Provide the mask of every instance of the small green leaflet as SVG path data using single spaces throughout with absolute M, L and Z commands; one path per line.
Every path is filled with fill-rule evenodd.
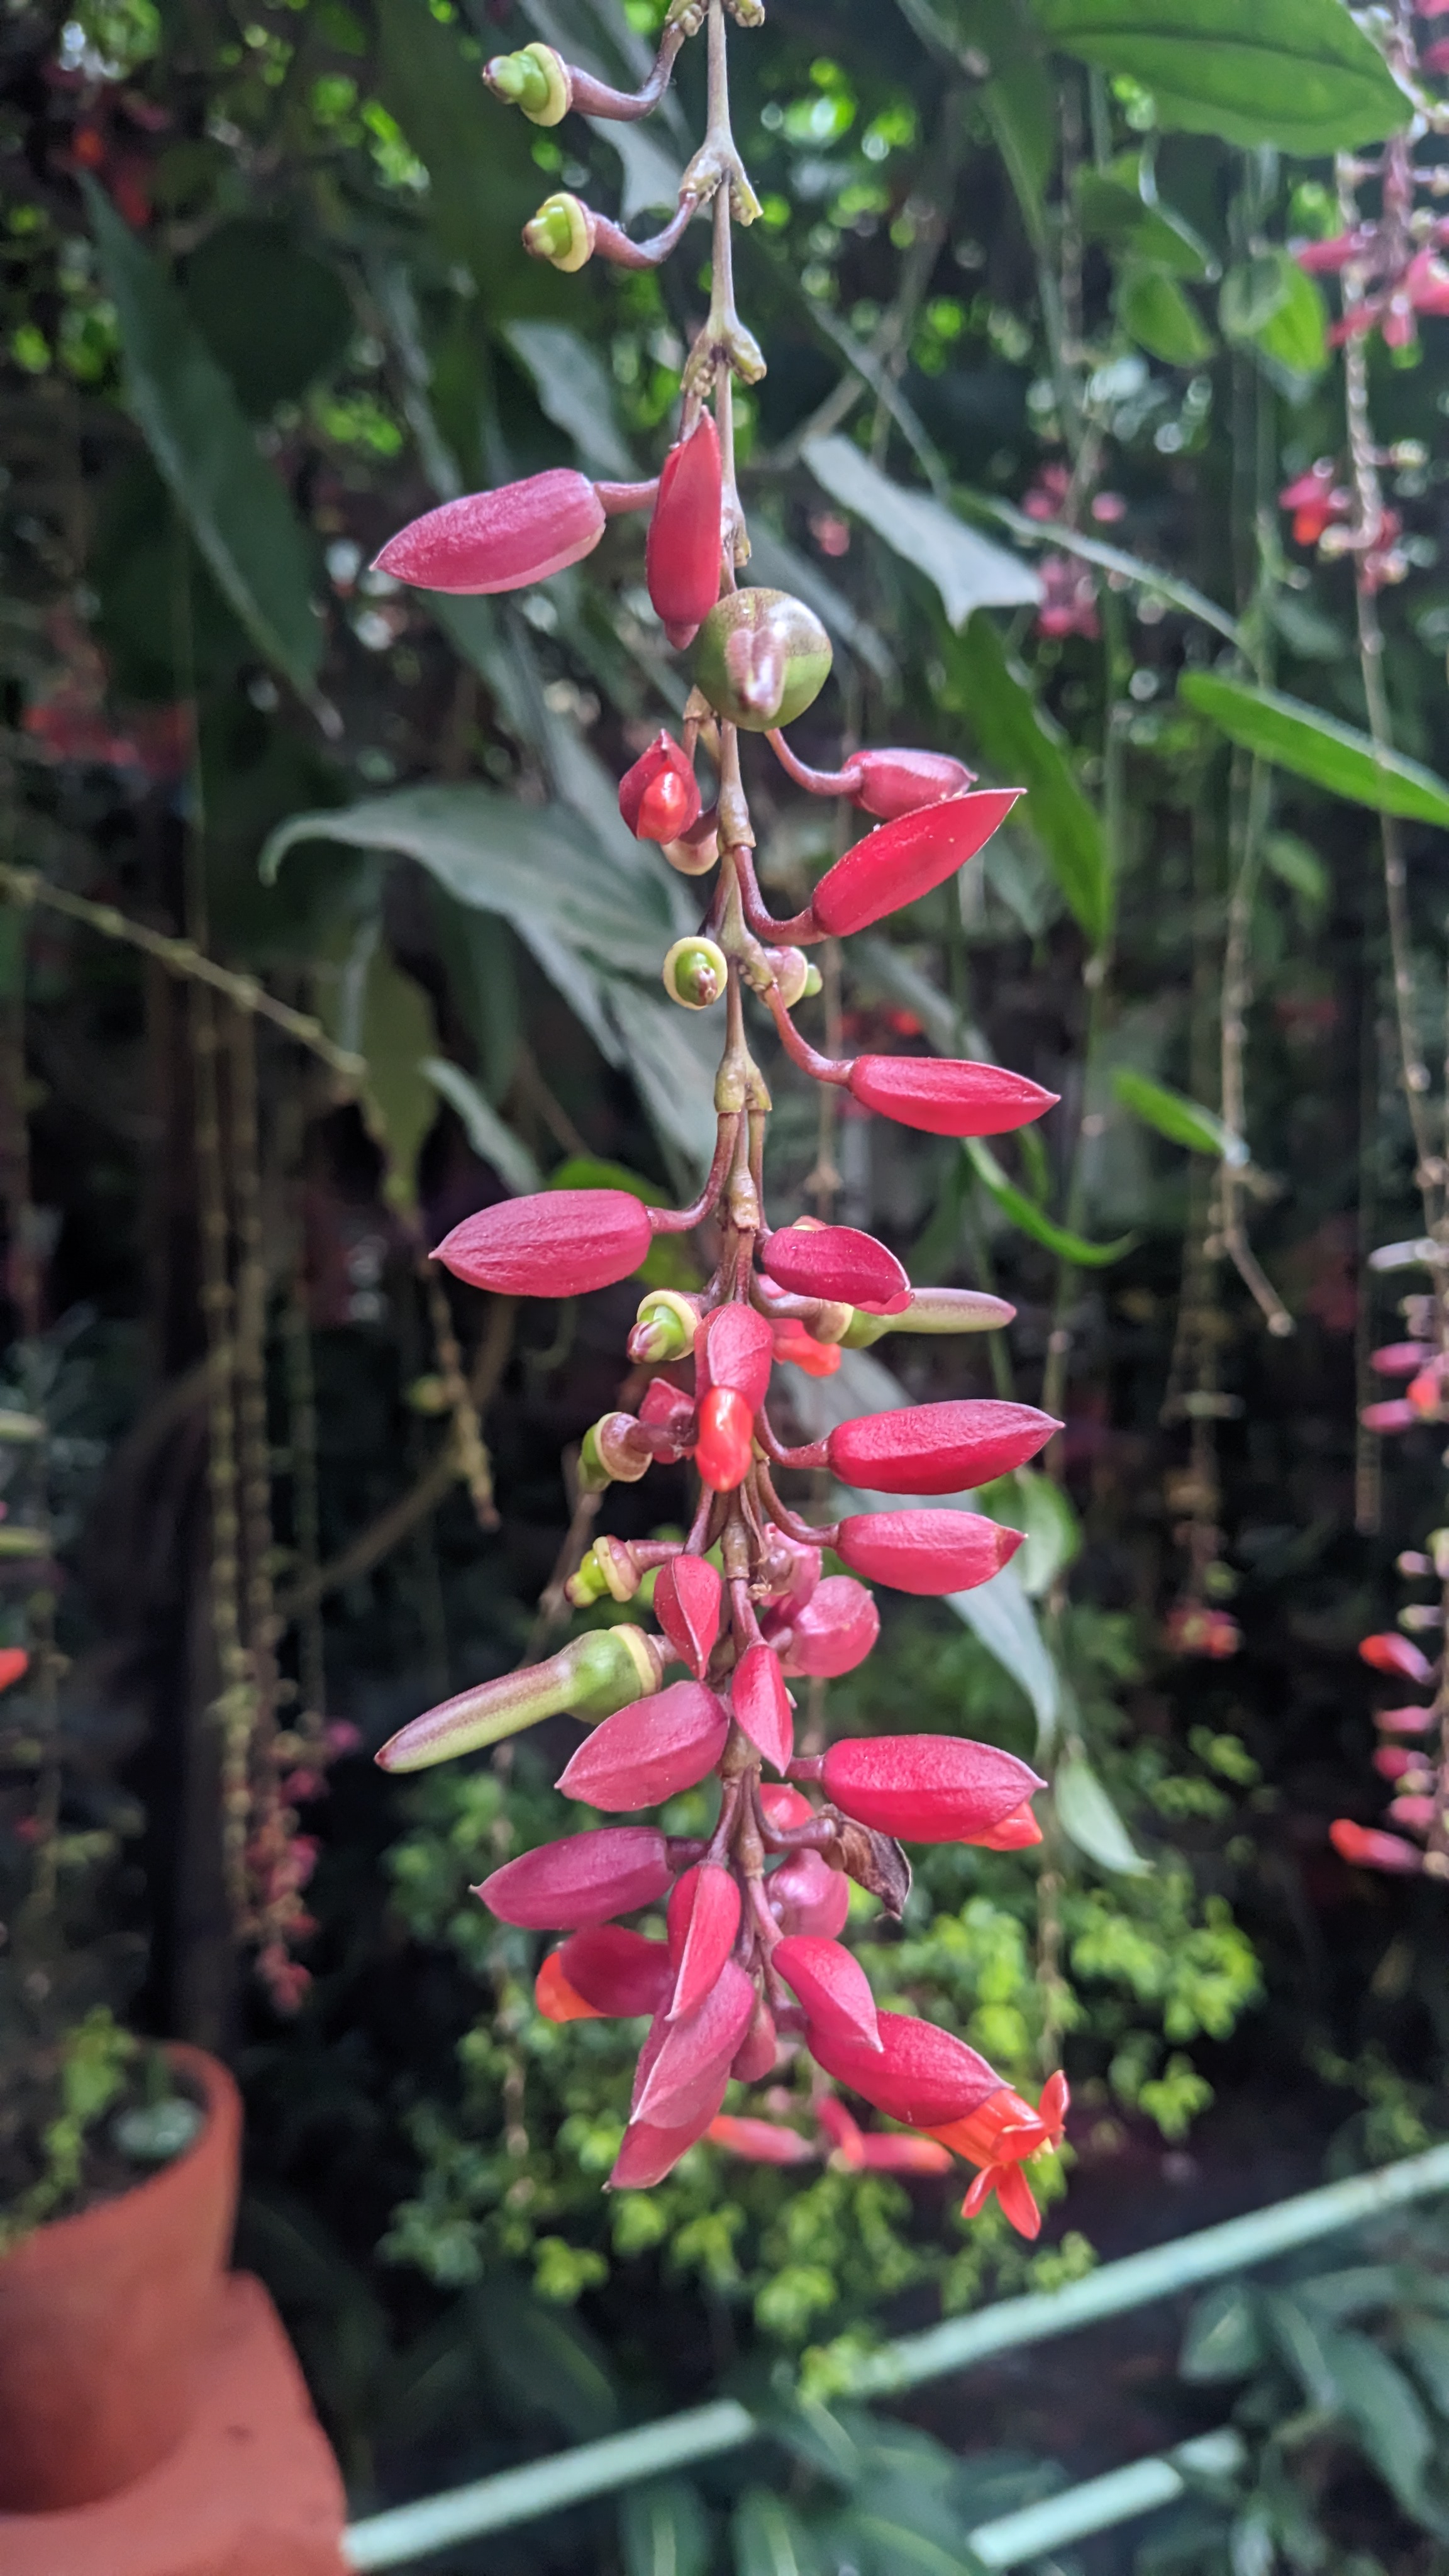
M 324 644 L 324 629 L 310 594 L 310 541 L 280 481 L 262 456 L 230 382 L 201 337 L 169 275 L 122 220 L 95 181 L 83 173 L 81 181 L 99 253 L 102 277 L 119 325 L 129 400 L 158 470 L 170 488 L 214 579 L 263 658 L 285 678 L 319 719 L 331 719 L 314 686 Z
M 1116 1262 L 1135 1246 L 1138 1236 L 1130 1233 L 1105 1244 L 1096 1244 L 1047 1218 L 1026 1195 L 1011 1183 L 991 1150 L 981 1139 L 965 1139 L 965 1152 L 978 1179 L 1005 1213 L 1027 1234 L 1063 1260 L 1082 1267 L 1104 1267 Z
M 1151 355 L 1170 365 L 1187 368 L 1199 365 L 1212 353 L 1214 342 L 1196 309 L 1175 277 L 1162 268 L 1130 258 L 1122 269 L 1116 296 L 1116 313 L 1126 333 Z
M 1178 2361 L 1179 2376 L 1194 2385 L 1244 2378 L 1265 2359 L 1254 2289 L 1239 2281 L 1217 2285 L 1192 2311 Z
M 1240 680 L 1199 672 L 1186 674 L 1179 682 L 1179 694 L 1189 706 L 1218 725 L 1231 741 L 1337 796 L 1401 818 L 1449 827 L 1449 786 L 1432 771 L 1390 750 L 1378 752 L 1369 736 L 1333 719 L 1305 702 Z
M 1083 234 L 1088 238 L 1190 282 L 1212 282 L 1219 268 L 1209 248 L 1182 218 L 1144 193 L 1144 167 L 1140 155 L 1122 155 L 1104 170 L 1082 169 L 1076 177 L 1076 198 Z
M 735 2576 L 815 2576 L 816 2560 L 809 2538 L 787 2502 L 763 2487 L 752 2487 L 742 2495 L 731 2520 L 731 2546 Z
M 1082 1854 L 1109 1873 L 1127 1876 L 1147 1875 L 1152 1865 L 1136 1850 L 1116 1808 L 1082 1751 L 1070 1748 L 1055 1771 L 1052 1788 L 1057 1816 L 1064 1832 Z
M 1226 1128 L 1216 1114 L 1181 1094 L 1154 1081 L 1134 1069 L 1123 1067 L 1114 1072 L 1111 1083 L 1118 1099 L 1142 1121 L 1176 1144 L 1218 1158 L 1237 1169 L 1248 1161 L 1248 1150 L 1243 1140 Z
M 1213 134 L 1244 147 L 1268 144 L 1311 156 L 1383 139 L 1408 125 L 1412 107 L 1371 40 L 1340 0 L 1037 0 L 1037 19 L 1057 46 L 1111 74 L 1128 76 L 1150 92 L 1162 125 Z

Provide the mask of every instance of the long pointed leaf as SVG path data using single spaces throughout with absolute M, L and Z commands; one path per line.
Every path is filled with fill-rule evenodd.
M 82 177 L 104 281 L 120 330 L 129 400 L 152 455 L 217 583 L 261 655 L 319 715 L 324 711 L 314 685 L 323 650 L 324 630 L 311 598 L 308 537 L 278 477 L 262 456 L 230 382 L 202 340 L 174 283 L 91 178 Z
M 1011 673 L 997 628 L 986 613 L 976 613 L 950 655 L 959 703 L 987 760 L 1006 782 L 1028 789 L 1021 817 L 1038 842 L 1079 925 L 1093 947 L 1101 946 L 1111 924 L 1113 893 L 1108 854 L 1100 820 L 1073 776 L 1064 753 L 1044 727 L 1029 690 Z
M 1449 827 L 1449 784 L 1427 768 L 1392 751 L 1378 752 L 1370 736 L 1335 720 L 1303 701 L 1232 678 L 1200 672 L 1186 674 L 1179 683 L 1179 695 L 1194 709 L 1216 724 L 1230 740 L 1336 796 L 1401 818 Z
M 1080 1267 L 1106 1267 L 1116 1262 L 1135 1246 L 1138 1238 L 1133 1232 L 1103 1244 L 1093 1242 L 1052 1221 L 1008 1179 L 990 1148 L 978 1139 L 966 1139 L 964 1148 L 978 1179 L 1007 1216 L 1029 1236 L 1062 1259 Z

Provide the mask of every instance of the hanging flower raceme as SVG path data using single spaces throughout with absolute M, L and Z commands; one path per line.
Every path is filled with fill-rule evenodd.
M 538 1942 L 536 2006 L 554 2024 L 610 2017 L 647 2021 L 611 2189 L 649 2188 L 699 2142 L 782 2167 L 828 2158 L 836 2170 L 938 2176 L 961 2151 L 982 2167 L 969 2207 L 994 2190 L 1022 2229 L 1036 2216 L 1019 2167 L 1061 2132 L 1061 2080 L 1033 2114 L 974 2049 L 919 2018 L 880 2009 L 847 1936 L 856 1886 L 898 1922 L 911 1885 L 903 1840 L 1018 1852 L 1038 1841 L 1035 1772 L 1002 1747 L 945 1736 L 850 1737 L 797 1757 L 795 1683 L 819 1684 L 858 1668 L 879 1637 L 875 1586 L 954 1596 L 995 1578 L 1022 1540 L 992 1517 L 919 1499 L 963 1494 L 1025 1465 L 1061 1427 L 1045 1411 L 992 1399 L 947 1400 L 850 1418 L 795 1447 L 770 1415 L 776 1363 L 797 1400 L 890 1332 L 943 1335 L 999 1329 L 1013 1309 L 974 1288 L 915 1288 L 891 1247 L 859 1228 L 804 1218 L 773 1227 L 766 1202 L 768 1081 L 750 1051 L 763 1002 L 793 1063 L 855 1106 L 931 1136 L 997 1136 L 1042 1116 L 1057 1095 L 1001 1066 L 917 1054 L 820 1057 L 790 1016 L 825 988 L 808 950 L 878 923 L 946 886 L 1011 811 L 1018 790 L 981 788 L 953 753 L 907 746 L 857 750 L 835 771 L 808 769 L 782 734 L 827 688 L 831 637 L 806 601 L 734 577 L 747 552 L 720 367 L 753 384 L 764 362 L 732 305 L 725 278 L 684 372 L 683 413 L 656 482 L 612 486 L 563 468 L 441 506 L 399 533 L 377 560 L 396 579 L 454 592 L 511 590 L 585 558 L 613 513 L 649 507 L 644 576 L 668 643 L 694 659 L 679 735 L 660 729 L 620 781 L 621 817 L 684 880 L 719 872 L 691 927 L 685 886 L 660 904 L 663 985 L 672 1003 L 700 1014 L 724 1004 L 714 1154 L 690 1206 L 648 1209 L 625 1188 L 544 1189 L 487 1206 L 451 1229 L 434 1256 L 463 1287 L 496 1297 L 583 1298 L 636 1276 L 668 1235 L 691 1238 L 679 1286 L 645 1286 L 627 1344 L 631 1376 L 578 1442 L 580 1523 L 613 1485 L 637 1486 L 657 1464 L 690 1472 L 686 1530 L 629 1538 L 596 1523 L 560 1585 L 569 1605 L 610 1615 L 649 1602 L 653 1621 L 586 1628 L 543 1661 L 477 1684 L 401 1728 L 378 1758 L 397 1772 L 488 1748 L 545 1719 L 570 1716 L 581 1729 L 555 1786 L 593 1812 L 587 1828 L 514 1855 L 475 1890 L 492 1916 Z M 823 874 L 804 912 L 774 921 L 755 881 L 741 737 L 760 732 L 805 792 L 848 798 L 874 825 Z M 620 94 L 540 40 L 487 65 L 492 93 L 547 129 L 568 113 L 631 120 L 657 104 L 696 12 L 676 11 L 641 89 Z M 592 257 L 656 268 L 682 237 L 704 194 L 697 162 L 686 170 L 675 211 L 653 240 L 638 242 L 562 189 L 524 227 L 526 248 L 566 274 Z M 901 1503 L 828 1522 L 821 1492 L 796 1510 L 774 1479 L 802 1469 Z M 729 2093 L 811 2067 L 810 2091 L 786 2117 L 756 2118 Z M 670 1835 L 650 1815 L 713 1780 L 699 1833 Z M 1392 1777 L 1400 1811 L 1423 1794 L 1417 1755 Z M 755 203 L 738 168 L 715 203 L 726 218 Z M 900 2127 L 863 2129 L 827 2077 Z M 701 742 L 719 786 L 706 812 L 694 763 Z M 721 142 L 719 60 L 711 54 L 712 151 Z M 894 1036 L 923 1043 L 919 1019 L 897 1014 Z

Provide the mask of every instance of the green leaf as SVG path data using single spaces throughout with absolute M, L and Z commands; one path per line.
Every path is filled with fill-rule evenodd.
M 1323 370 L 1328 360 L 1327 319 L 1322 292 L 1285 249 L 1279 248 L 1256 254 L 1228 271 L 1219 297 L 1219 317 L 1225 336 L 1252 345 L 1279 375 L 1300 391 Z
M 620 2537 L 625 2576 L 706 2576 L 712 2550 L 709 2517 L 697 2489 L 685 2479 L 656 2480 L 628 2491 L 621 2500 L 619 2516 Z
M 1144 194 L 1144 166 L 1139 155 L 1123 155 L 1102 172 L 1085 166 L 1076 179 L 1077 209 L 1084 236 L 1193 283 L 1210 282 L 1218 274 L 1217 263 L 1208 247 L 1182 218 Z
M 1321 916 L 1328 902 L 1331 886 L 1328 871 L 1315 851 L 1300 836 L 1287 832 L 1273 832 L 1266 836 L 1263 845 L 1263 857 L 1267 869 L 1293 892 L 1303 913 L 1311 919 Z
M 1179 695 L 1196 711 L 1215 723 L 1232 741 L 1336 796 L 1402 818 L 1449 827 L 1449 785 L 1428 769 L 1392 751 L 1377 752 L 1369 736 L 1343 724 L 1302 701 L 1235 679 L 1198 672 L 1185 674 L 1179 683 Z
M 1081 1853 L 1109 1873 L 1128 1876 L 1146 1875 L 1153 1865 L 1137 1852 L 1118 1811 L 1083 1753 L 1069 1749 L 1058 1766 L 1052 1784 L 1056 1814 L 1064 1832 Z
M 1258 2368 L 1265 2357 L 1254 2289 L 1240 2282 L 1227 2282 L 1217 2287 L 1193 2307 L 1177 2364 L 1180 2378 L 1198 2384 L 1242 2379 Z
M 504 337 L 533 378 L 543 410 L 573 440 L 589 467 L 606 478 L 633 480 L 638 472 L 617 424 L 613 382 L 596 351 L 574 329 L 551 321 L 521 320 L 505 326 Z
M 1040 845 L 1074 917 L 1093 948 L 1101 945 L 1111 925 L 1113 897 L 1108 857 L 1100 820 L 1078 785 L 1061 748 L 1044 726 L 1030 691 L 1010 668 L 998 631 L 988 614 L 975 614 L 950 656 L 958 701 L 987 760 L 1006 782 L 1026 787 L 1024 820 Z
M 431 1055 L 424 1058 L 419 1069 L 427 1081 L 454 1108 L 462 1122 L 474 1152 L 487 1162 L 515 1195 L 539 1190 L 542 1177 L 531 1153 L 511 1131 L 478 1086 L 462 1068 L 451 1062 Z
M 978 1491 L 977 1502 L 982 1512 L 1023 1532 L 1025 1541 L 1012 1561 L 1012 1569 L 1029 1600 L 1040 1599 L 1081 1550 L 1082 1532 L 1076 1512 L 1060 1485 L 1051 1477 L 1025 1467 L 998 1478 Z
M 702 1179 L 709 1166 L 718 1134 L 713 1091 L 723 1040 L 723 1013 L 689 1012 L 671 1001 L 656 984 L 652 991 L 621 979 L 610 988 L 607 1007 L 623 1044 L 627 1064 L 662 1144 L 672 1149 L 688 1174 Z
M 939 591 L 950 626 L 959 631 L 973 611 L 987 606 L 1034 605 L 1041 597 L 1041 580 L 1021 559 L 982 537 L 929 495 L 907 489 L 890 480 L 848 437 L 832 436 L 807 443 L 802 456 L 819 483 L 839 504 L 864 520 L 895 552 L 924 572 Z
M 1379 52 L 1340 0 L 1037 0 L 1037 16 L 1051 39 L 1064 50 L 1112 74 L 1129 76 L 1150 93 L 1163 126 L 1211 133 L 1242 146 L 1269 144 L 1310 156 L 1384 139 L 1407 125 L 1412 111 Z
M 576 2441 L 592 2440 L 617 2428 L 620 2406 L 605 2351 L 578 2321 L 544 2305 L 511 2274 L 490 2270 L 487 2285 L 470 2299 L 477 2332 L 493 2371 L 514 2401 L 522 2398 L 533 2411 L 560 2425 Z
M 1126 264 L 1119 279 L 1115 299 L 1118 319 L 1129 336 L 1150 353 L 1165 363 L 1186 368 L 1198 365 L 1211 354 L 1214 343 L 1198 312 L 1174 277 L 1161 268 L 1148 266 L 1133 259 Z
M 492 321 L 503 312 L 565 312 L 566 283 L 552 272 L 542 273 L 521 246 L 521 228 L 539 201 L 539 175 L 529 149 L 535 133 L 522 117 L 500 116 L 460 46 L 461 25 L 445 23 L 413 0 L 376 0 L 378 85 L 382 101 L 428 172 L 430 184 L 425 202 L 428 224 L 447 258 L 471 270 L 478 284 L 480 305 Z
M 1409 2361 L 1421 2386 L 1439 2415 L 1449 2422 L 1449 2322 L 1436 2318 L 1411 2317 L 1399 2329 L 1399 2346 Z
M 1046 1217 L 1025 1194 L 1010 1182 L 990 1148 L 981 1139 L 966 1139 L 965 1152 L 978 1179 L 1007 1216 L 1025 1233 L 1062 1259 L 1076 1266 L 1092 1268 L 1111 1266 L 1133 1248 L 1139 1238 L 1133 1232 L 1104 1244 L 1094 1243 Z
M 746 2489 L 735 2509 L 731 2522 L 732 2562 L 736 2576 L 814 2576 L 816 2559 L 808 2534 L 788 2505 L 780 2498 L 762 2487 Z
M 310 542 L 276 474 L 263 458 L 226 375 L 202 339 L 174 283 L 87 173 L 81 175 L 106 292 L 116 310 L 129 400 L 152 454 L 213 576 L 258 651 L 316 713 L 323 710 L 314 686 L 325 635 L 310 594 Z
M 344 355 L 355 330 L 353 309 L 340 273 L 301 245 L 285 223 L 239 217 L 216 226 L 187 260 L 180 285 L 190 316 L 231 383 L 240 406 L 251 419 L 267 419 L 280 402 L 299 399 L 319 377 L 331 372 Z
M 970 2576 L 971 2565 L 963 2534 L 960 2547 L 951 2547 L 886 2513 L 859 2509 L 832 2525 L 832 2540 L 838 2534 L 845 2563 L 859 2564 L 862 2557 L 872 2576 Z
M 1414 2511 L 1420 2500 L 1424 2474 L 1436 2449 L 1430 2425 L 1410 2380 L 1372 2339 L 1353 2330 L 1335 2331 L 1329 2340 L 1328 2353 L 1337 2396 L 1337 2411 L 1350 2423 L 1361 2446 L 1401 2504 Z
M 1236 1169 L 1248 1161 L 1248 1150 L 1242 1139 L 1231 1132 L 1214 1113 L 1189 1098 L 1131 1068 L 1121 1067 L 1112 1074 L 1112 1086 L 1117 1098 L 1143 1122 L 1174 1143 L 1220 1159 Z

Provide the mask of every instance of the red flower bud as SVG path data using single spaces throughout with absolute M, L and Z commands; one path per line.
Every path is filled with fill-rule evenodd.
M 841 1345 L 821 1342 L 812 1335 L 798 1319 L 790 1318 L 775 1321 L 772 1326 L 775 1360 L 799 1367 L 807 1375 L 822 1378 L 838 1373 L 842 1362 Z
M 692 762 L 665 729 L 659 735 L 622 778 L 618 792 L 620 813 L 637 838 L 667 844 L 689 829 L 701 815 L 701 798 Z
M 855 806 L 881 820 L 892 821 L 925 806 L 957 795 L 974 784 L 974 774 L 952 756 L 915 749 L 867 750 L 853 755 L 848 766 L 860 781 L 851 792 Z
M 770 1906 L 785 1934 L 811 1934 L 834 1938 L 842 1931 L 849 1916 L 850 1882 L 843 1870 L 832 1869 L 821 1854 L 808 1850 L 790 1854 L 766 1882 Z
M 727 2088 L 728 2070 L 721 2074 L 713 2104 L 679 2127 L 665 2128 L 631 2120 L 607 2186 L 611 2189 L 646 2189 L 664 2179 L 686 2152 L 706 2134 Z
M 835 1427 L 826 1440 L 827 1462 L 844 1483 L 875 1491 L 929 1495 L 962 1491 L 1025 1465 L 1062 1426 L 1052 1417 L 1032 1407 L 991 1399 L 926 1404 L 856 1419 Z
M 762 1266 L 770 1280 L 794 1294 L 824 1301 L 850 1303 L 872 1314 L 892 1315 L 904 1312 L 912 1298 L 909 1278 L 898 1259 L 872 1237 L 853 1228 L 800 1223 L 774 1232 L 762 1255 Z
M 1374 1723 L 1386 1732 L 1400 1734 L 1416 1734 L 1426 1732 L 1435 1721 L 1434 1709 L 1407 1706 L 1391 1710 L 1376 1712 Z
M 764 2080 L 773 2072 L 779 2052 L 779 2042 L 774 2018 L 763 1996 L 758 1994 L 750 2024 L 730 2067 L 731 2077 L 742 2082 L 756 2083 Z
M 1387 1810 L 1389 1821 L 1393 1824 L 1418 1833 L 1427 1833 L 1433 1823 L 1436 1811 L 1436 1800 L 1433 1795 L 1417 1793 L 1396 1795 Z
M 661 1899 L 672 1881 L 664 1836 L 654 1828 L 622 1827 L 585 1832 L 535 1848 L 504 1865 L 473 1890 L 498 1919 L 529 1930 L 588 1928 Z
M 758 1643 L 747 1648 L 736 1667 L 729 1689 L 734 1716 L 752 1743 L 777 1770 L 784 1773 L 793 1753 L 793 1726 L 790 1700 L 777 1657 L 769 1645 Z
M 658 1571 L 652 1605 L 660 1626 L 677 1655 L 701 1681 L 720 1631 L 723 1583 L 715 1567 L 702 1557 L 685 1554 L 670 1560 Z
M 815 1811 L 811 1803 L 799 1790 L 788 1784 L 765 1783 L 761 1781 L 758 1793 L 762 1810 L 768 1823 L 777 1831 L 811 1821 Z
M 847 1087 L 858 1104 L 922 1132 L 958 1137 L 995 1135 L 1013 1130 L 1038 1118 L 1060 1098 L 1027 1079 L 994 1065 L 927 1057 L 866 1055 L 856 1058 L 850 1068 Z
M 653 1378 L 640 1401 L 638 1420 L 652 1430 L 667 1435 L 666 1451 L 676 1458 L 683 1454 L 693 1430 L 695 1408 L 690 1398 L 663 1377 Z
M 733 1946 L 739 1928 L 741 1905 L 739 1883 L 728 1869 L 704 1861 L 680 1877 L 671 1893 L 667 1915 L 670 1953 L 676 1964 L 674 1995 L 668 2011 L 670 2019 L 686 2019 L 695 2012 L 719 1976 Z
M 828 1679 L 839 1677 L 857 1668 L 872 1652 L 879 1634 L 879 1614 L 870 1592 L 846 1575 L 823 1579 L 808 1602 L 791 1613 L 790 1638 L 782 1663 L 786 1675 Z
M 858 2162 L 862 2170 L 937 2175 L 950 2170 L 951 2161 L 948 2150 L 929 2138 L 907 2133 L 880 2133 L 860 2136 Z
M 25 1649 L 17 1647 L 0 1649 L 0 1692 L 7 1690 L 23 1678 L 29 1666 L 29 1656 Z
M 722 564 L 722 461 L 713 415 L 703 410 L 691 436 L 672 447 L 664 463 L 646 542 L 646 580 L 650 598 L 672 646 L 687 646 L 719 595 Z
M 808 1935 L 787 1935 L 776 1944 L 770 1958 L 773 1966 L 803 2006 L 812 2032 L 836 2037 L 844 2045 L 862 2044 L 873 2052 L 880 2049 L 876 2007 L 866 1973 L 851 1953 L 834 1940 Z
M 695 1345 L 699 1386 L 734 1390 L 744 1399 L 751 1417 L 759 1409 L 767 1393 L 774 1348 L 772 1326 L 754 1308 L 736 1301 L 720 1307 L 707 1320 Z
M 629 1812 L 656 1805 L 703 1779 L 717 1764 L 728 1736 L 728 1715 L 720 1699 L 696 1680 L 677 1682 L 653 1697 L 633 1703 L 598 1724 L 554 1784 L 566 1795 L 610 1812 Z
M 1358 1651 L 1361 1659 L 1373 1669 L 1418 1685 L 1426 1685 L 1433 1680 L 1433 1667 L 1422 1651 L 1405 1636 L 1392 1632 L 1382 1632 L 1362 1639 Z
M 753 1416 L 745 1398 L 730 1388 L 712 1388 L 700 1403 L 695 1458 L 701 1480 L 715 1492 L 732 1492 L 742 1483 L 750 1467 L 753 1450 Z
M 1423 1752 L 1406 1747 L 1380 1746 L 1372 1756 L 1373 1767 L 1380 1777 L 1393 1781 L 1422 1777 L 1427 1782 L 1432 1775 L 1425 1770 Z
M 1329 1827 L 1329 1837 L 1334 1848 L 1347 1863 L 1399 1874 L 1417 1873 L 1422 1867 L 1424 1857 L 1416 1848 L 1396 1836 L 1363 1826 L 1349 1819 L 1337 1819 Z
M 866 1578 L 909 1593 L 932 1595 L 968 1590 L 993 1579 L 1021 1545 L 1023 1534 L 971 1513 L 921 1510 L 847 1516 L 837 1527 L 836 1551 L 847 1565 Z
M 827 1797 L 858 1822 L 900 1839 L 923 1842 L 973 1841 L 1002 1822 L 1044 1783 L 1025 1763 L 997 1747 L 950 1736 L 905 1736 L 841 1739 L 824 1755 L 819 1776 Z
M 606 514 L 593 483 L 574 469 L 556 468 L 495 490 L 459 497 L 425 514 L 390 539 L 376 559 L 375 568 L 402 582 L 434 591 L 468 594 L 498 593 L 522 588 L 579 561 L 594 549 L 606 525 Z
M 781 2166 L 797 2165 L 816 2159 L 818 2150 L 797 2131 L 757 2118 L 720 2115 L 712 2121 L 706 2133 L 711 2142 L 750 2161 Z
M 694 2013 L 655 2025 L 664 2035 L 646 2070 L 647 2049 L 640 2062 L 641 2084 L 632 2113 L 642 2121 L 667 2126 L 693 2117 L 714 2084 L 728 2071 L 749 2027 L 757 1999 L 754 1982 L 732 1957 L 727 1959 Z M 710 2114 L 719 2107 L 717 2094 Z
M 670 1993 L 674 1974 L 666 1944 L 613 1924 L 575 1933 L 544 1965 L 553 1966 L 587 2011 L 594 2015 L 627 2018 L 662 2012 Z
M 1359 1418 L 1362 1426 L 1381 1436 L 1394 1434 L 1417 1426 L 1423 1418 L 1416 1405 L 1403 1398 L 1375 1401 L 1360 1409 Z
M 824 2069 L 883 2112 L 911 2127 L 934 2130 L 960 2119 L 1001 2088 L 1001 2079 L 982 2057 L 948 2032 L 914 2017 L 883 2011 L 878 2014 L 879 2052 L 858 2041 L 847 2043 L 813 2028 L 808 2041 L 810 2052 Z
M 568 1982 L 559 1951 L 546 1956 L 537 1974 L 534 1991 L 535 2005 L 542 2016 L 557 2024 L 565 2024 L 581 2018 L 602 2017 L 599 2008 L 587 2002 Z
M 1011 809 L 1021 790 L 991 790 L 954 796 L 903 815 L 869 833 L 826 873 L 815 889 L 810 908 L 820 929 L 841 937 L 868 926 L 915 901 L 944 882 L 985 843 Z
M 1403 1341 L 1379 1347 L 1370 1354 L 1370 1365 L 1380 1374 L 1408 1377 L 1415 1374 L 1423 1362 L 1433 1356 L 1432 1345 L 1417 1341 Z
M 499 1202 L 462 1221 L 444 1239 L 433 1255 L 466 1283 L 495 1293 L 560 1298 L 587 1293 L 623 1280 L 639 1267 L 650 1249 L 652 1234 L 647 1210 L 630 1193 L 612 1189 L 562 1189 Z

